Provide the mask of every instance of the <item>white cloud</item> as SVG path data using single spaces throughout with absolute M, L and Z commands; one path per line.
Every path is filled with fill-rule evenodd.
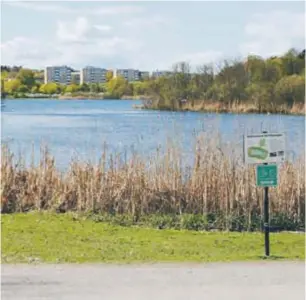
M 108 24 L 95 24 L 92 19 L 84 17 L 79 17 L 72 21 L 58 21 L 54 37 L 48 37 L 48 40 L 36 40 L 23 37 L 18 37 L 6 42 L 2 46 L 2 60 L 7 64 L 16 64 L 31 67 L 43 67 L 47 65 L 56 65 L 67 64 L 75 67 L 79 67 L 89 64 L 93 64 L 108 67 L 129 67 L 138 68 L 143 70 L 166 69 L 171 68 L 174 63 L 184 60 L 196 65 L 204 63 L 209 63 L 221 56 L 220 52 L 209 51 L 192 53 L 188 54 L 174 55 L 172 51 L 156 51 L 157 48 L 150 47 L 146 42 L 150 41 L 151 35 L 147 35 L 147 29 L 152 28 L 152 33 L 162 30 L 165 18 L 152 16 L 153 17 L 143 18 L 132 19 L 130 26 L 139 26 L 146 29 L 145 31 L 128 29 L 129 26 L 125 24 L 120 30 L 121 34 Z M 156 21 L 155 26 L 148 22 L 151 18 Z
M 123 24 L 134 29 L 136 28 L 140 28 L 147 27 L 156 28 L 156 26 L 164 25 L 168 25 L 172 23 L 172 19 L 171 21 L 170 18 L 166 18 L 159 15 L 155 15 L 153 16 L 149 16 L 141 17 L 130 19 L 124 22 Z
M 58 21 L 57 24 L 56 36 L 58 40 L 64 43 L 90 43 L 96 39 L 101 38 L 103 33 L 108 33 L 113 28 L 109 25 L 93 24 L 85 17 L 78 17 L 76 20 L 71 22 L 67 21 Z
M 51 57 L 56 57 L 59 53 L 51 44 L 45 43 L 41 43 L 33 39 L 19 36 L 1 44 L 1 59 L 4 64 L 13 65 L 20 65 L 31 66 L 33 62 L 40 62 L 47 61 Z
M 75 22 L 70 22 L 58 21 L 57 26 L 56 36 L 60 41 L 65 42 L 86 42 L 88 39 L 87 35 L 92 28 L 89 23 L 87 19 L 83 17 L 79 17 Z
M 98 29 L 99 31 L 108 32 L 112 30 L 112 27 L 108 25 L 94 25 L 94 28 Z
M 2 3 L 11 6 L 16 7 L 43 12 L 51 12 L 61 14 L 78 14 L 82 13 L 84 15 L 111 15 L 128 14 L 139 13 L 143 12 L 143 8 L 139 6 L 133 5 L 112 5 L 114 6 L 103 5 L 90 9 L 83 9 L 71 8 L 66 6 L 55 4 L 45 3 L 42 1 L 31 2 L 23 1 L 9 1 Z
M 15 64 L 31 67 L 43 67 L 47 65 L 59 65 L 63 64 L 83 66 L 93 61 L 98 65 L 104 66 L 106 59 L 118 57 L 118 61 L 127 60 L 129 56 L 137 55 L 143 44 L 132 37 L 124 37 L 115 35 L 104 35 L 108 30 L 112 30 L 110 26 L 93 24 L 85 17 L 79 17 L 74 22 L 62 21 L 58 22 L 54 38 L 50 37 L 46 40 L 39 40 L 22 37 L 16 37 L 1 44 L 2 61 L 6 64 Z
M 6 1 L 8 2 L 3 2 L 3 4 L 11 6 L 16 7 L 34 10 L 42 12 L 47 12 L 66 13 L 73 13 L 73 10 L 69 8 L 61 6 L 56 4 L 52 4 L 39 2 L 35 2 L 17 1 Z
M 240 50 L 243 55 L 254 54 L 260 55 L 266 57 L 266 56 L 283 54 L 285 52 L 290 48 L 299 45 L 304 48 L 305 42 L 305 13 L 297 13 L 281 11 L 276 11 L 271 13 L 255 14 L 245 27 L 245 33 L 246 41 L 240 45 Z
M 138 6 L 130 6 L 124 5 L 126 6 L 121 5 L 123 6 L 102 7 L 97 9 L 91 10 L 85 10 L 85 13 L 90 13 L 96 15 L 110 15 L 129 14 L 140 13 L 144 12 L 144 9 L 142 7 Z

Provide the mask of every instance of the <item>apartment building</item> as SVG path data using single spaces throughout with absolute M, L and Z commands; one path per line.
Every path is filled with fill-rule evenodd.
M 60 84 L 67 85 L 71 83 L 71 74 L 74 70 L 73 69 L 69 67 L 64 65 L 65 66 L 58 66 L 46 67 L 45 69 L 44 76 L 44 80 L 45 84 L 52 82 Z
M 79 71 L 75 71 L 71 73 L 71 83 L 79 85 L 80 83 L 80 73 Z
M 130 82 L 133 81 L 138 81 L 140 79 L 139 74 L 139 70 L 131 69 L 118 69 L 114 70 L 114 78 L 118 77 L 119 76 L 123 77 L 125 79 Z
M 139 78 L 142 80 L 149 79 L 150 75 L 150 73 L 146 71 L 140 71 L 139 74 Z
M 98 83 L 102 83 L 106 82 L 106 76 L 108 71 L 107 69 L 89 66 L 87 66 L 81 70 L 80 77 L 80 82 L 81 84 L 85 83 L 87 84 Z
M 152 72 L 152 77 L 156 78 L 164 76 L 169 76 L 173 73 L 169 71 L 157 71 L 159 70 Z

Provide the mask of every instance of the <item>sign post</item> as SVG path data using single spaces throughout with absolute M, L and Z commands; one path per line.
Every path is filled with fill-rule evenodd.
M 268 256 L 270 255 L 270 240 L 269 235 L 270 231 L 269 224 L 269 200 L 268 193 L 269 187 L 264 187 L 264 224 L 265 242 L 265 255 Z
M 246 135 L 244 138 L 244 159 L 247 164 L 256 164 L 256 185 L 264 188 L 264 225 L 265 255 L 270 256 L 270 244 L 269 235 L 270 231 L 269 224 L 269 187 L 276 187 L 278 184 L 278 163 L 285 161 L 285 141 L 284 134 L 270 134 L 264 131 L 262 134 L 252 135 Z

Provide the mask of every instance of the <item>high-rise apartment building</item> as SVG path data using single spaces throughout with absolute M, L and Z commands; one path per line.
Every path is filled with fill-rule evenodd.
M 81 70 L 80 77 L 80 82 L 81 84 L 85 83 L 87 84 L 98 83 L 102 83 L 106 82 L 106 76 L 108 71 L 107 69 L 89 66 L 87 66 Z
M 44 80 L 45 84 L 52 82 L 59 84 L 67 85 L 71 83 L 71 74 L 73 71 L 73 69 L 67 66 L 52 66 L 50 67 L 46 67 L 45 69 Z
M 140 79 L 142 80 L 149 79 L 150 75 L 151 74 L 147 71 L 140 71 L 139 74 Z
M 124 78 L 126 80 L 130 82 L 133 81 L 138 81 L 139 79 L 139 70 L 129 69 L 117 69 L 115 70 L 114 71 L 114 77 L 116 77 L 120 76 Z
M 74 71 L 76 72 L 72 72 L 71 75 L 71 82 L 72 84 L 76 84 L 79 85 L 80 83 L 80 72 L 78 71 Z
M 152 72 L 152 77 L 156 78 L 158 77 L 169 76 L 173 74 L 172 72 L 168 71 L 157 71 L 159 70 Z

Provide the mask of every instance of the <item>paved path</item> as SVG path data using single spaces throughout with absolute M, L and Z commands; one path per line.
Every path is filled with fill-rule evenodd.
M 123 266 L 111 265 L 2 265 L 2 299 L 34 299 L 38 300 L 49 299 L 93 300 L 97 299 L 114 300 L 118 299 L 131 300 L 172 300 L 206 299 L 213 300 L 218 299 L 251 300 L 255 299 L 280 300 L 305 300 L 305 294 L 304 280 L 305 276 L 304 270 L 305 265 L 301 262 L 260 262 L 256 263 L 200 264 L 163 264 L 127 265 Z

